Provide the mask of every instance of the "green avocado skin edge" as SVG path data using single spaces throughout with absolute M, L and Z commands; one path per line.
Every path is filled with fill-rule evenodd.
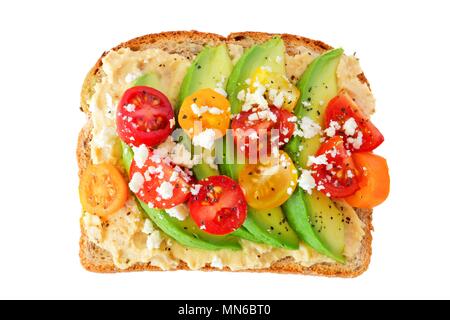
M 341 263 L 345 263 L 343 252 L 345 243 L 344 238 L 344 224 L 342 220 L 342 214 L 335 206 L 332 200 L 316 190 L 310 195 L 298 187 L 282 207 L 291 225 L 304 242 L 320 253 L 325 255 Z M 333 49 L 316 58 L 307 68 L 297 85 L 301 93 L 301 96 L 295 110 L 295 115 L 300 118 L 307 116 L 317 123 L 323 125 L 325 109 L 330 99 L 337 95 L 337 90 L 336 70 L 343 53 L 343 49 Z M 316 136 L 310 139 L 306 139 L 294 136 L 286 146 L 285 150 L 293 160 L 300 173 L 302 168 L 306 168 L 307 159 L 309 155 L 314 155 L 320 146 L 320 137 Z M 300 152 L 299 147 L 304 147 Z

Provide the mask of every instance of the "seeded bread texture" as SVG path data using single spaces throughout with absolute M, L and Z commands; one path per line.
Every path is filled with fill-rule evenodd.
M 265 41 L 276 34 L 256 32 L 243 32 L 231 33 L 227 38 L 216 34 L 193 31 L 178 31 L 144 35 L 121 44 L 110 50 L 116 50 L 125 47 L 135 50 L 144 50 L 148 48 L 157 48 L 172 53 L 177 53 L 191 60 L 207 45 L 217 45 L 222 43 L 237 44 L 246 48 Z M 344 265 L 336 263 L 324 263 L 316 264 L 310 267 L 305 267 L 297 263 L 291 258 L 287 257 L 273 263 L 270 268 L 243 270 L 239 272 L 264 272 L 318 275 L 332 277 L 355 277 L 366 271 L 370 263 L 372 235 L 372 210 L 356 209 L 357 213 L 364 225 L 365 234 L 359 254 Z M 80 108 L 87 116 L 87 122 L 79 134 L 77 150 L 77 157 L 80 177 L 86 168 L 92 161 L 90 157 L 90 142 L 92 138 L 89 106 L 88 102 L 93 93 L 95 83 L 100 82 L 104 75 L 101 68 L 102 64 L 101 59 L 108 53 L 105 52 L 89 72 L 86 77 L 82 87 Z M 83 267 L 88 271 L 104 273 L 139 271 L 160 271 L 160 269 L 149 264 L 136 264 L 125 270 L 121 270 L 115 266 L 109 253 L 88 240 L 81 223 L 80 260 Z M 332 48 L 323 42 L 289 34 L 277 34 L 285 41 L 287 54 L 292 55 L 297 54 L 300 47 L 306 47 L 318 53 L 324 52 Z M 229 268 L 217 269 L 207 265 L 202 271 L 230 271 Z M 369 85 L 365 76 L 362 72 L 357 78 L 363 83 Z M 189 270 L 188 266 L 182 262 L 176 270 Z

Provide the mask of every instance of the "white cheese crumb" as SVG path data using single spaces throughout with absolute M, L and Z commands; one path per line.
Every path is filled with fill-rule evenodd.
M 173 217 L 181 221 L 184 221 L 189 215 L 189 209 L 187 205 L 183 203 L 169 209 L 165 209 L 165 210 L 169 216 Z
M 132 192 L 137 194 L 142 187 L 144 183 L 144 176 L 139 172 L 135 172 L 132 177 L 132 178 L 129 183 L 129 187 Z
M 339 123 L 336 121 L 331 120 L 329 124 L 329 127 L 324 130 L 324 133 L 329 137 L 334 137 L 336 133 L 336 130 L 339 130 L 341 128 Z
M 287 121 L 293 123 L 297 122 L 298 118 L 296 116 L 292 116 L 288 118 Z
M 355 134 L 355 130 L 359 127 L 358 126 L 354 118 L 352 117 L 351 117 L 344 123 L 343 128 L 347 136 L 352 136 Z
M 291 195 L 293 192 L 293 188 L 292 187 L 288 187 L 287 192 L 288 195 Z
M 216 107 L 211 107 L 207 109 L 208 113 L 215 115 L 218 115 L 224 113 L 224 111 Z
M 201 185 L 199 184 L 194 184 L 190 189 L 191 194 L 195 196 L 196 194 L 197 196 L 201 188 Z
M 246 96 L 245 90 L 241 90 L 237 95 L 237 99 L 241 101 L 244 101 L 245 99 L 245 94 Z
M 349 169 L 348 171 L 347 169 L 347 175 L 349 178 L 353 178 L 354 176 L 353 172 Z
M 300 177 L 298 180 L 298 185 L 309 194 L 312 194 L 312 190 L 316 187 L 316 184 L 314 179 L 311 174 L 311 171 L 303 169 Z
M 129 112 L 130 112 L 130 113 L 135 111 L 135 105 L 133 104 L 128 104 L 124 106 L 124 109 Z
M 217 87 L 213 90 L 216 92 L 224 96 L 225 97 L 227 97 L 227 92 L 221 87 Z
M 155 230 L 147 237 L 147 241 L 146 244 L 148 249 L 156 249 L 160 247 L 162 240 L 160 232 L 161 231 Z
M 218 256 L 214 256 L 210 264 L 210 266 L 214 268 L 223 269 L 223 265 L 222 261 Z
M 147 234 L 147 235 L 152 233 L 154 230 L 154 229 L 153 225 L 149 219 L 145 219 L 144 225 L 142 231 L 142 232 Z
M 283 105 L 284 101 L 284 94 L 285 93 L 281 92 L 277 94 L 273 100 L 273 104 L 278 108 L 279 108 Z
M 194 137 L 192 143 L 193 141 L 194 146 L 200 146 L 209 150 L 213 149 L 215 138 L 215 133 L 213 129 L 206 129 Z
M 277 56 L 275 60 L 276 60 L 276 63 L 281 64 L 282 62 L 282 57 L 281 56 Z
M 142 144 L 138 147 L 133 147 L 134 156 L 133 158 L 138 168 L 142 169 L 144 165 L 147 160 L 149 154 L 147 146 L 143 144 Z
M 303 117 L 300 121 L 301 136 L 308 139 L 313 137 L 320 133 L 321 129 L 320 125 L 313 121 L 311 118 L 307 117 Z
M 327 165 L 328 163 L 327 159 L 326 154 L 323 154 L 316 157 L 314 156 L 308 156 L 307 166 L 311 166 L 315 164 L 316 165 Z
M 161 196 L 161 198 L 166 200 L 172 198 L 174 186 L 169 182 L 165 181 L 163 181 L 160 186 L 156 189 L 157 193 Z
M 175 118 L 171 118 L 169 121 L 170 128 L 173 128 L 175 125 Z
M 361 131 L 360 132 L 359 130 L 356 138 L 352 138 L 352 137 L 347 138 L 347 143 L 352 144 L 355 149 L 359 149 L 361 146 L 363 142 L 362 137 L 363 139 L 363 135 Z M 352 153 L 348 154 L 351 155 L 351 154 Z

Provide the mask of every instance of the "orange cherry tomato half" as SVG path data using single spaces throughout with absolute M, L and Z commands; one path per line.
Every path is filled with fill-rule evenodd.
M 123 177 L 117 168 L 109 164 L 89 165 L 80 179 L 79 194 L 82 205 L 84 211 L 97 215 L 101 217 L 106 217 L 114 213 L 123 207 L 128 197 L 128 187 Z
M 385 201 L 389 194 L 390 188 L 390 179 L 388 167 L 386 160 L 382 157 L 371 153 L 355 153 L 352 157 L 359 173 L 357 177 L 360 189 L 350 196 L 345 198 L 348 204 L 357 208 L 372 208 L 380 204 Z

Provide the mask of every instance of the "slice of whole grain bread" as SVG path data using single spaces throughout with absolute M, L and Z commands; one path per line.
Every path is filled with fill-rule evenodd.
M 177 32 L 167 32 L 142 36 L 123 43 L 110 50 L 116 50 L 123 47 L 127 47 L 133 50 L 143 50 L 149 48 L 158 48 L 171 53 L 176 53 L 184 56 L 191 61 L 205 45 L 216 45 L 221 43 L 238 44 L 246 48 L 265 41 L 274 35 L 260 32 L 243 32 L 233 33 L 226 37 L 215 34 L 192 31 L 179 31 Z M 357 209 L 357 213 L 365 227 L 365 234 L 359 254 L 344 265 L 336 263 L 323 263 L 314 265 L 310 267 L 306 267 L 294 262 L 292 258 L 285 258 L 272 264 L 270 268 L 242 270 L 249 272 L 291 273 L 328 276 L 333 277 L 355 277 L 367 270 L 370 261 L 371 253 L 372 210 L 365 210 Z M 88 102 L 93 93 L 94 84 L 101 80 L 104 75 L 101 68 L 102 64 L 101 58 L 106 55 L 106 51 L 86 76 L 81 93 L 81 104 L 80 109 L 87 114 L 87 123 L 81 131 L 78 139 L 77 156 L 80 176 L 91 161 L 90 154 L 91 127 L 89 106 Z M 81 223 L 80 254 L 80 261 L 84 268 L 90 271 L 104 273 L 138 271 L 156 271 L 160 269 L 149 264 L 137 264 L 125 270 L 121 270 L 115 266 L 109 253 L 89 241 Z M 321 53 L 332 48 L 323 42 L 289 34 L 281 34 L 286 46 L 286 50 L 289 55 L 295 55 L 301 46 L 309 48 L 314 51 Z M 208 266 L 201 270 L 208 271 L 214 270 L 221 271 L 230 271 L 227 267 L 221 270 Z M 180 263 L 177 270 L 190 270 L 185 263 Z M 368 84 L 366 77 L 361 73 L 357 78 L 362 82 Z

